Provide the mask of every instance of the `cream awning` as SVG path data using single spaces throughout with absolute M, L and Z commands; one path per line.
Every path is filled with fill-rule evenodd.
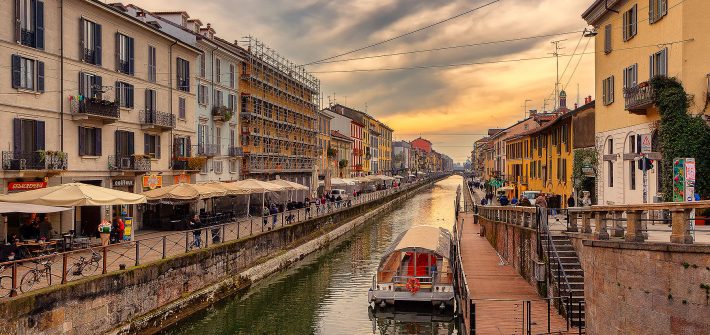
M 87 184 L 81 183 L 68 183 L 61 185 L 40 189 L 5 195 L 0 195 L 0 201 L 16 203 L 22 203 L 49 206 L 61 206 L 65 207 L 76 206 L 93 206 L 116 205 L 146 203 L 146 198 L 144 195 L 131 193 Z
M 262 181 L 254 179 L 248 179 L 230 183 L 237 187 L 238 187 L 247 191 L 250 193 L 259 193 L 274 192 L 285 191 L 289 188 L 280 185 L 269 182 Z
M 249 191 L 244 189 L 233 183 L 222 182 L 216 181 L 209 181 L 211 182 L 199 183 L 197 185 L 203 185 L 218 189 L 225 191 L 227 195 L 242 195 L 249 194 Z
M 14 203 L 0 202 L 0 214 L 5 213 L 51 213 L 65 211 L 69 210 L 72 208 L 63 207 L 59 207 L 39 205 L 28 204 L 20 203 Z
M 227 195 L 227 191 L 204 184 L 194 184 L 180 183 L 145 192 L 144 194 L 149 201 L 165 200 L 195 200 L 223 196 Z
M 419 251 L 426 251 L 431 252 L 448 259 L 450 255 L 451 234 L 445 228 L 430 226 L 415 226 L 402 233 L 397 237 L 386 251 L 382 255 L 380 265 L 386 261 L 390 254 L 397 251 L 402 251 L 407 252 L 416 250 Z
M 293 182 L 281 179 L 275 179 L 277 180 L 269 181 L 269 183 L 276 184 L 281 186 L 286 187 L 291 190 L 308 190 L 310 189 L 306 186 Z

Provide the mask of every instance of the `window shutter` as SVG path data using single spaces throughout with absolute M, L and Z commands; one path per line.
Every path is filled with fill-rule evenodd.
M 185 86 L 185 90 L 186 92 L 190 92 L 190 77 L 189 62 L 187 61 L 183 61 L 184 65 L 184 70 Z
M 35 121 L 35 126 L 36 146 L 35 150 L 45 150 L 45 122 L 43 121 Z
M 102 55 L 101 48 L 102 44 L 101 33 L 101 25 L 99 24 L 94 23 L 94 34 L 95 32 L 94 41 L 94 50 L 95 54 L 94 59 L 95 60 L 94 64 L 97 65 L 101 65 L 102 63 Z
M 122 140 L 122 131 L 116 130 L 114 133 L 114 150 L 115 154 L 117 157 L 117 159 L 120 159 L 120 157 L 123 157 L 125 153 L 121 152 L 121 148 L 120 144 Z
M 135 154 L 134 139 L 134 133 L 132 132 L 125 132 L 125 133 L 127 136 L 128 149 L 128 153 L 126 153 L 130 156 Z
M 20 152 L 21 152 L 21 124 L 22 120 L 18 118 L 14 118 L 13 121 L 13 150 L 16 154 Z
M 115 99 L 119 101 L 120 102 L 122 94 L 122 83 L 118 81 L 116 81 L 115 84 Z M 121 107 L 123 107 L 122 105 Z
M 129 55 L 128 64 L 129 68 L 128 71 L 130 75 L 134 75 L 135 74 L 134 63 L 135 63 L 134 56 L 134 39 L 132 38 L 128 38 L 128 49 Z
M 662 56 L 662 63 L 661 61 L 662 67 L 662 71 L 663 71 L 662 75 L 667 76 L 668 76 L 668 48 L 664 48 L 661 54 Z
M 39 49 L 44 49 L 44 2 L 40 0 L 36 1 L 35 18 L 35 47 Z
M 611 76 L 610 83 L 610 102 L 614 102 L 614 76 Z
M 85 20 L 82 18 L 80 18 L 80 27 L 79 31 L 80 37 L 79 39 L 80 43 L 79 53 L 80 53 L 79 59 L 82 60 L 86 61 L 84 49 L 86 48 L 86 43 L 84 39 Z
M 160 136 L 159 134 L 155 136 L 155 157 L 159 159 L 160 159 L 161 153 L 161 148 L 160 144 L 161 138 L 161 134 Z
M 180 156 L 179 153 L 180 153 L 179 148 L 179 138 L 175 137 L 174 139 L 173 137 L 173 157 L 176 158 Z
M 21 17 L 20 4 L 20 0 L 16 0 L 14 1 L 15 9 L 15 25 L 14 29 L 15 37 L 16 42 L 19 43 L 21 42 Z
M 96 156 L 101 156 L 102 154 L 102 129 L 100 128 L 93 128 L 93 131 L 95 135 L 95 142 Z
M 186 156 L 188 157 L 192 157 L 191 150 L 191 139 L 190 137 L 186 137 L 185 140 L 186 150 Z
M 612 28 L 611 24 L 605 26 L 605 53 L 610 53 L 612 50 Z
M 653 54 L 649 56 L 649 80 L 653 79 L 654 75 L 655 77 L 654 68 L 654 56 Z
M 35 61 L 37 62 L 37 91 L 42 92 L 46 91 L 45 90 L 45 83 L 44 62 L 39 61 Z
M 128 108 L 133 108 L 134 106 L 134 86 L 129 84 L 128 83 L 126 91 L 127 97 L 127 102 Z
M 121 34 L 117 32 L 115 34 L 115 56 L 114 54 L 115 62 L 115 70 L 121 72 L 120 55 L 120 46 Z
M 84 128 L 80 126 L 78 128 L 79 155 L 82 156 L 86 155 L 85 154 L 85 149 L 84 145 L 85 141 L 85 128 Z
M 150 153 L 149 138 L 150 135 L 146 134 L 144 134 L 144 154 L 147 155 Z
M 93 76 L 93 83 L 95 92 L 95 96 L 99 99 L 102 99 L 102 86 L 103 88 L 102 81 L 102 77 L 100 76 Z
M 20 88 L 21 84 L 21 57 L 18 55 L 12 55 L 11 59 L 12 67 L 12 87 L 15 88 Z

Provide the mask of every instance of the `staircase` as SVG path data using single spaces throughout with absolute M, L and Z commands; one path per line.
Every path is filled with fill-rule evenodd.
M 553 288 L 554 296 L 558 296 L 563 298 L 564 305 L 560 307 L 560 311 L 570 318 L 572 326 L 583 326 L 585 318 L 584 293 L 584 274 L 577 254 L 568 236 L 555 232 L 550 233 L 547 229 L 541 229 L 540 236 L 544 257 L 548 259 L 548 277 Z

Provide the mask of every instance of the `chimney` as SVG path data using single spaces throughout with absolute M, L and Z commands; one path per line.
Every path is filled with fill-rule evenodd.
M 578 104 L 576 102 L 574 105 L 574 109 L 577 109 L 578 108 Z M 586 100 L 586 98 L 584 99 Z M 586 101 L 585 102 L 586 105 Z

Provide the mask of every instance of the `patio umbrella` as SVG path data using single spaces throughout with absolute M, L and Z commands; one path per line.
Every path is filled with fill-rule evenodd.
M 68 183 L 61 185 L 0 196 L 0 201 L 15 203 L 21 203 L 50 206 L 100 206 L 115 205 L 138 204 L 146 202 L 146 197 L 142 195 L 81 183 Z
M 0 202 L 0 214 L 9 213 L 51 213 L 65 211 L 69 210 L 72 208 L 64 207 L 58 207 L 38 205 L 19 203 L 14 203 Z
M 291 200 L 293 200 L 292 193 L 294 191 L 307 191 L 310 189 L 309 188 L 303 185 L 293 182 L 286 180 L 281 179 L 277 179 L 269 182 L 271 183 L 286 187 L 289 189 L 289 193 L 291 194 L 290 199 Z
M 194 184 L 180 183 L 148 191 L 144 193 L 147 200 L 154 201 L 166 199 L 175 200 L 196 200 L 222 196 L 226 195 L 227 191 L 204 184 Z
M 234 183 L 230 183 L 215 181 L 208 182 L 197 184 L 207 186 L 225 191 L 229 195 L 239 195 L 248 194 L 249 191 L 240 187 Z
M 262 208 L 264 207 L 265 199 L 265 194 L 268 192 L 277 192 L 289 189 L 280 185 L 269 182 L 262 181 L 254 179 L 248 179 L 230 183 L 234 186 L 246 190 L 249 194 L 254 193 L 262 193 Z M 250 199 L 249 195 L 247 203 L 247 211 L 249 214 Z

